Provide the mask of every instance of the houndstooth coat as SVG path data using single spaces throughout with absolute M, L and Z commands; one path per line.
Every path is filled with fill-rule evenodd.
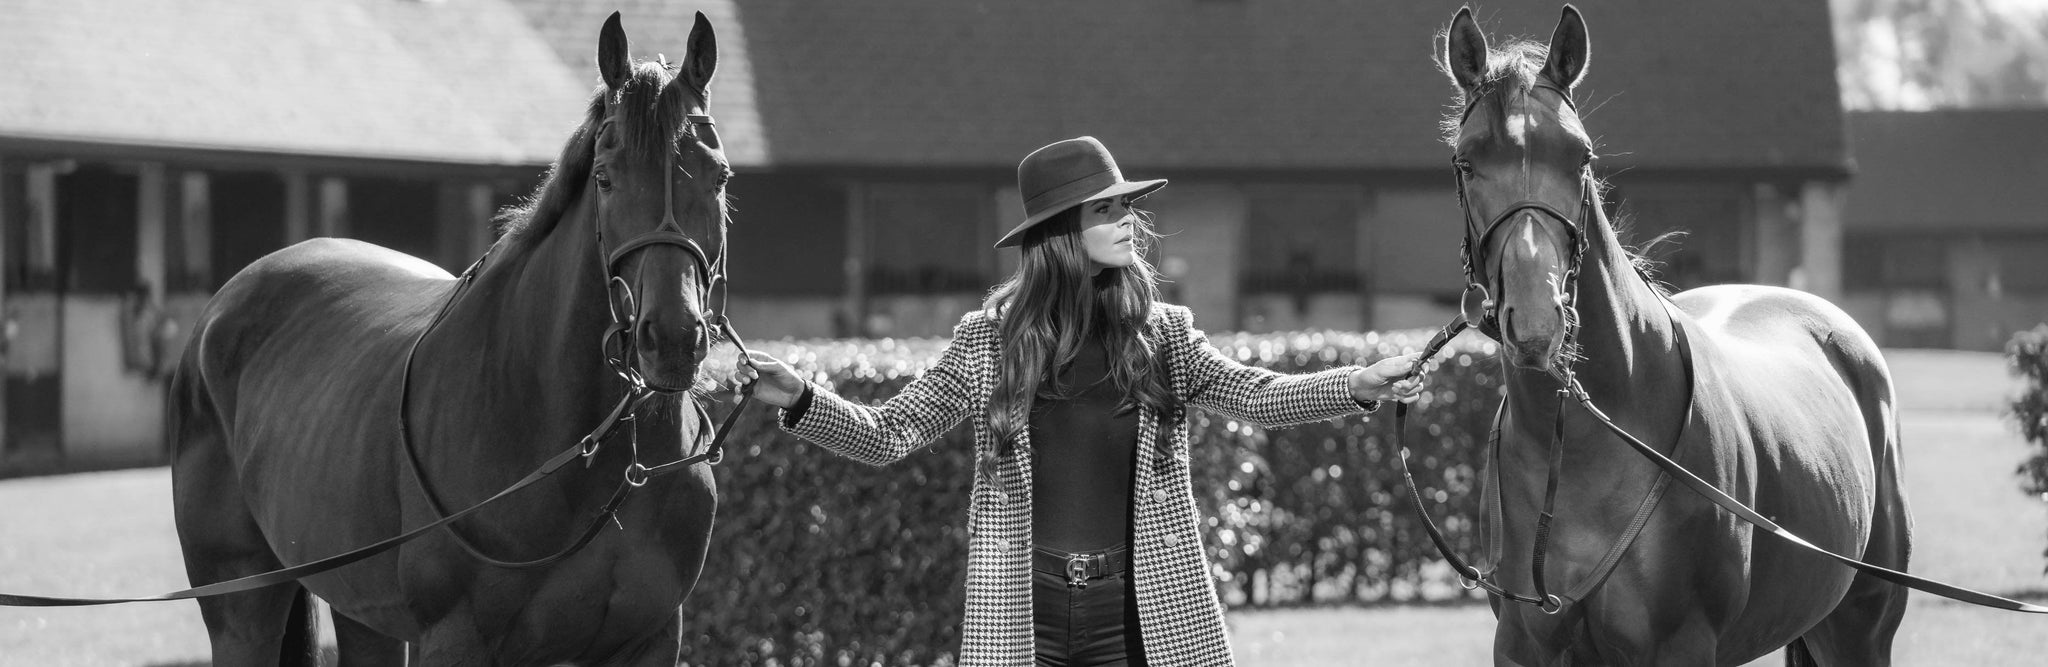
M 1145 657 L 1151 665 L 1227 665 L 1233 662 L 1220 604 L 1206 565 L 1190 478 L 1188 425 L 1184 419 L 1172 425 L 1170 456 L 1153 447 L 1162 416 L 1145 409 L 1138 420 L 1139 463 L 1134 470 L 1135 533 L 1132 564 Z M 987 456 L 997 443 L 987 413 L 1000 355 L 996 322 L 980 309 L 964 316 L 938 363 L 880 406 L 856 405 L 815 384 L 811 404 L 787 431 L 855 460 L 878 466 L 893 462 L 936 440 L 964 419 L 971 419 L 978 456 Z M 961 665 L 1031 665 L 1034 657 L 1031 593 L 1032 472 L 1027 432 L 1017 454 L 1002 457 L 997 466 L 1006 494 L 977 472 L 969 508 L 969 550 Z M 1149 328 L 1169 357 L 1173 389 L 1185 403 L 1265 426 L 1286 426 L 1327 419 L 1366 410 L 1349 395 L 1348 377 L 1357 367 L 1341 367 L 1308 374 L 1288 375 L 1241 365 L 1220 353 L 1193 324 L 1187 308 L 1155 303 Z

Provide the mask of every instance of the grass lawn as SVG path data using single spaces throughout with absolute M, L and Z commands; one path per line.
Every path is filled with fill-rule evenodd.
M 2039 602 L 2048 591 L 2041 552 L 2048 541 L 2048 505 L 2018 493 L 2013 471 L 2027 448 L 1997 410 L 1998 397 L 2011 394 L 2011 383 L 1994 355 L 1905 352 L 1892 355 L 1904 412 L 1907 484 L 1916 521 L 1914 571 L 1955 583 Z M 86 597 L 155 594 L 185 587 L 171 516 L 169 471 L 161 468 L 0 481 L 0 592 Z M 1244 665 L 1487 665 L 1493 620 L 1485 605 L 1244 611 L 1230 614 L 1233 637 Z M 0 665 L 204 665 L 209 651 L 195 603 L 185 601 L 84 608 L 0 608 Z M 1916 594 L 1894 652 L 1900 665 L 2040 665 L 2048 652 L 2048 618 L 1991 611 Z M 1774 655 L 1756 664 L 1782 664 Z

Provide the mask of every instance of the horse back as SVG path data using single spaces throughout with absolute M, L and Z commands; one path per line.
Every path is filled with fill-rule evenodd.
M 179 465 L 180 484 L 232 484 L 271 548 L 288 562 L 303 562 L 392 535 L 400 520 L 395 488 L 398 386 L 403 356 L 455 283 L 449 274 L 422 260 L 368 243 L 342 239 L 313 239 L 269 254 L 235 275 L 216 294 L 199 317 L 178 370 L 178 396 L 171 402 L 177 421 L 219 430 L 200 438 L 189 424 L 174 433 L 179 448 L 219 447 L 223 456 L 190 458 L 223 462 L 209 467 Z
M 1878 346 L 1852 318 L 1828 301 L 1798 290 L 1758 285 L 1719 285 L 1690 290 L 1672 298 L 1693 325 L 1696 364 L 1708 367 L 1694 371 L 1705 389 L 1727 396 L 1748 422 L 1745 430 L 1763 446 L 1795 455 L 1840 460 L 1839 472 L 1855 469 L 1860 485 L 1869 486 L 1875 461 L 1890 435 L 1868 416 L 1889 414 L 1894 403 L 1890 378 Z

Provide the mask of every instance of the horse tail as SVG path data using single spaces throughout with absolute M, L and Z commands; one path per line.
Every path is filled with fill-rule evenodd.
M 1818 667 L 1819 664 L 1807 647 L 1803 638 L 1797 638 L 1786 646 L 1784 653 L 1786 667 Z
M 320 663 L 320 630 L 314 596 L 307 590 L 300 586 L 287 617 L 278 665 L 285 666 L 319 667 Z

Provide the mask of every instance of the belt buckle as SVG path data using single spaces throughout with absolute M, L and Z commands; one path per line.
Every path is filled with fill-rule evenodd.
M 1069 586 L 1078 589 L 1083 589 L 1087 588 L 1088 567 L 1091 557 L 1082 555 L 1073 555 L 1068 558 L 1066 568 L 1069 579 Z

